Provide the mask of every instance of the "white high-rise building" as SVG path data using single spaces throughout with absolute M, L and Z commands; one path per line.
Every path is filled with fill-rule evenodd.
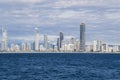
M 19 52 L 20 50 L 20 46 L 16 44 L 15 47 L 15 52 Z
M 100 40 L 94 40 L 93 43 L 93 52 L 101 52 L 102 50 L 102 41 Z
M 31 51 L 31 43 L 27 43 L 27 51 Z
M 38 28 L 35 28 L 35 51 L 39 51 L 39 39 L 40 37 Z
M 97 40 L 97 51 L 100 52 L 102 51 L 102 41 L 101 40 Z
M 93 42 L 93 52 L 96 52 L 97 50 L 97 41 L 95 39 Z
M 93 48 L 93 45 L 86 45 L 86 52 L 91 52 Z
M 26 51 L 26 43 L 23 42 L 21 46 L 22 50 L 22 51 Z
M 113 48 L 113 52 L 118 52 L 119 50 L 119 46 L 118 45 L 114 45 Z
M 113 47 L 111 46 L 109 46 L 108 52 L 111 52 L 109 53 L 113 52 Z
M 7 30 L 4 28 L 2 28 L 2 41 L 1 45 L 2 43 L 1 47 L 2 45 L 2 50 L 5 51 L 7 51 Z
M 71 38 L 70 43 L 73 44 L 74 48 L 73 47 L 73 51 L 77 51 L 77 47 L 78 43 L 77 44 L 76 38 Z
M 10 51 L 13 51 L 11 52 L 15 51 L 15 45 L 13 44 L 11 44 Z
M 102 52 L 109 52 L 109 48 L 108 44 L 102 44 Z
M 48 49 L 48 39 L 47 35 L 44 35 L 44 48 L 47 49 Z

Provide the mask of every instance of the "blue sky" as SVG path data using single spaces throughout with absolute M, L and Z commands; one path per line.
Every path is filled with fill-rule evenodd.
M 53 41 L 56 39 L 59 34 L 60 31 L 64 32 L 64 33 L 68 40 L 71 36 L 74 36 L 79 39 L 79 27 L 80 23 L 84 22 L 86 25 L 86 35 L 87 43 L 89 43 L 93 41 L 93 40 L 100 39 L 104 41 L 105 42 L 112 44 L 120 44 L 120 36 L 119 38 L 120 32 L 120 0 L 4 0 L 0 0 L 0 30 L 2 27 L 6 27 L 8 32 L 8 39 L 11 40 L 33 40 L 34 38 L 34 28 L 37 27 L 38 27 L 40 31 L 41 39 L 43 38 L 42 35 L 45 34 L 49 35 L 49 39 Z M 1 33 L 1 29 L 0 31 Z

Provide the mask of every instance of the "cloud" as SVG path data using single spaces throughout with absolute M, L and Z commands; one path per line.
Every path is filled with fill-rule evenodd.
M 45 1 L 47 0 L 1 0 L 0 2 L 3 3 L 7 3 L 11 2 L 16 3 L 38 3 L 39 2 L 40 3 Z
M 14 39 L 19 39 L 21 40 L 25 38 L 27 40 L 29 38 L 26 38 L 23 36 L 25 35 L 29 37 L 30 36 L 31 36 L 30 39 L 35 39 L 33 38 L 32 32 L 34 33 L 33 27 L 39 27 L 40 29 L 40 34 L 46 34 L 52 35 L 50 40 L 53 41 L 55 40 L 51 40 L 57 38 L 56 34 L 60 35 L 59 34 L 60 31 L 64 32 L 66 36 L 72 36 L 70 35 L 77 37 L 79 40 L 79 27 L 80 23 L 84 22 L 86 25 L 86 29 L 87 39 L 88 41 L 92 41 L 93 39 L 97 39 L 102 37 L 102 39 L 107 41 L 109 42 L 114 40 L 109 38 L 111 38 L 110 35 L 114 35 L 114 39 L 116 39 L 118 36 L 120 28 L 119 29 L 120 18 L 119 13 L 120 15 L 120 0 L 115 1 L 113 0 L 51 0 L 53 1 L 45 0 L 1 0 L 0 3 L 0 24 L 1 26 L 5 25 L 7 28 L 10 34 L 10 37 L 14 37 L 17 36 L 19 37 Z M 118 43 L 119 43 L 119 39 L 115 40 L 113 41 L 115 41 Z M 112 31 L 109 30 L 114 30 Z
M 98 7 L 120 7 L 119 5 L 120 1 L 118 0 L 119 1 L 109 0 L 110 1 L 106 0 L 68 0 L 70 1 L 66 0 L 60 0 L 54 4 L 56 5 L 54 6 L 59 7 L 64 7 L 64 8 L 68 7 L 72 7 L 76 6 L 79 7 L 77 6 L 81 7 L 79 6 L 86 7 L 91 7 L 89 6 Z

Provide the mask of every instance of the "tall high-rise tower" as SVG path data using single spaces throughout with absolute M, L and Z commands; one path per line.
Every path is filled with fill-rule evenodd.
M 39 41 L 40 35 L 39 37 L 39 32 L 38 28 L 35 28 L 35 45 L 34 43 L 35 47 L 35 51 L 38 51 L 39 49 Z
M 57 50 L 60 50 L 60 38 L 57 38 Z
M 83 23 L 81 23 L 80 28 L 80 50 L 81 52 L 85 52 L 85 24 Z
M 64 33 L 62 32 L 60 32 L 60 48 L 62 48 L 62 42 L 64 39 Z
M 44 35 L 44 48 L 47 49 L 48 49 L 48 39 L 47 35 Z
M 1 47 L 2 45 L 2 50 L 5 51 L 7 51 L 7 30 L 4 28 L 2 28 L 2 41 L 1 45 L 2 43 Z

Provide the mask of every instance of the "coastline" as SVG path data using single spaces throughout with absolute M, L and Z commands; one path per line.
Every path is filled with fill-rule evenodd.
M 33 53 L 38 54 L 120 54 L 120 52 L 0 52 L 0 54 L 35 54 Z

